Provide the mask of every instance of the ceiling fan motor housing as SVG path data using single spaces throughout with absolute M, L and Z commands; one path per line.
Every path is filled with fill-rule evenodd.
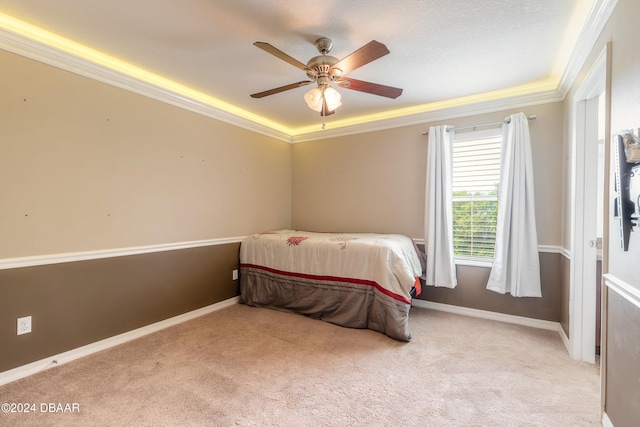
M 313 80 L 318 82 L 320 84 L 326 84 L 342 76 L 342 70 L 333 67 L 339 60 L 333 56 L 325 55 L 321 55 L 311 58 L 307 64 L 306 72 L 308 77 Z
M 325 86 L 342 76 L 342 70 L 332 67 L 339 62 L 338 58 L 328 55 L 333 46 L 332 40 L 325 37 L 323 37 L 316 40 L 315 44 L 317 49 L 322 54 L 312 58 L 308 61 L 306 71 L 309 78 L 318 83 L 319 86 Z
M 328 54 L 331 50 L 333 46 L 332 40 L 328 38 L 324 37 L 317 39 L 315 43 L 317 49 L 320 53 L 324 55 Z

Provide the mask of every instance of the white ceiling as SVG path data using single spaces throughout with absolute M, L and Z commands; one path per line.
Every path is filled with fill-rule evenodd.
M 367 0 L 339 1 L 277 0 L 0 0 L 0 12 L 120 59 L 291 129 L 318 124 L 321 120 L 319 114 L 307 108 L 302 96 L 310 86 L 258 99 L 249 98 L 251 94 L 306 79 L 304 72 L 254 46 L 255 41 L 267 42 L 303 63 L 318 53 L 313 42 L 320 36 L 332 38 L 334 45 L 331 55 L 341 59 L 373 39 L 388 46 L 391 53 L 350 73 L 348 77 L 403 88 L 403 94 L 395 100 L 340 88 L 344 104 L 326 122 L 409 108 L 416 108 L 436 102 L 489 92 L 489 97 L 505 96 L 505 90 L 516 88 L 527 92 L 558 85 L 595 0 Z

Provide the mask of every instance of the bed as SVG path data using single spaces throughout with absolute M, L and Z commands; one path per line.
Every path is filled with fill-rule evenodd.
M 380 332 L 400 341 L 411 341 L 408 325 L 408 317 L 412 298 L 420 292 L 420 277 L 422 273 L 422 266 L 413 240 L 406 236 L 394 234 L 336 233 L 321 233 L 290 230 L 278 230 L 247 236 L 240 244 L 240 284 L 241 302 L 250 306 L 270 308 L 292 312 L 351 328 L 365 328 Z

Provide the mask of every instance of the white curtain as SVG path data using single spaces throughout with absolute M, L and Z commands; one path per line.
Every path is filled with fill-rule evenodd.
M 439 126 L 429 128 L 425 205 L 425 228 L 426 270 L 426 285 L 454 288 L 457 284 L 453 250 L 452 201 L 452 150 L 451 133 L 447 131 L 446 126 Z
M 523 113 L 510 115 L 502 129 L 502 145 L 501 168 L 495 252 L 493 265 L 486 288 L 502 294 L 509 293 L 515 297 L 541 297 L 540 270 L 535 216 L 533 174 L 528 120 Z

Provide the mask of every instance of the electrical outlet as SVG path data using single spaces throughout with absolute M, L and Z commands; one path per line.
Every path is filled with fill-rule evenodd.
M 233 270 L 232 275 L 232 280 L 237 280 L 238 278 L 238 270 L 236 269 L 237 270 Z
M 20 335 L 30 333 L 32 329 L 32 319 L 31 315 L 26 317 L 18 318 L 17 321 L 17 335 Z

